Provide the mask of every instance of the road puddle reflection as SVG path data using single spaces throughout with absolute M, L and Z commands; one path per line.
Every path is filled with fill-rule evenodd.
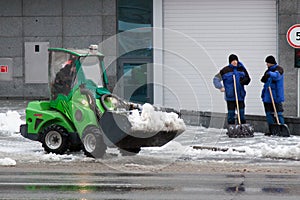
M 262 191 L 266 193 L 273 193 L 286 194 L 290 192 L 290 189 L 286 188 L 274 187 L 265 187 L 267 188 L 262 188 Z
M 261 177 L 254 177 L 248 176 L 244 174 L 234 174 L 230 175 L 226 175 L 225 177 L 229 179 L 225 185 L 225 189 L 224 190 L 228 193 L 242 193 L 246 192 L 249 193 L 256 192 L 254 193 L 261 192 L 268 195 L 269 194 L 286 194 L 293 195 L 300 194 L 299 176 L 297 174 L 296 176 L 290 175 L 265 175 L 263 179 L 263 186 L 253 183 L 256 181 L 261 180 Z
M 175 189 L 171 187 L 157 186 L 143 186 L 136 184 L 104 184 L 98 185 L 92 184 L 89 184 L 85 185 L 29 185 L 23 186 L 19 186 L 20 189 L 24 189 L 28 191 L 36 192 L 43 191 L 68 191 L 68 192 L 72 191 L 82 193 L 82 194 L 96 192 L 121 192 L 119 193 L 134 191 L 168 191 L 173 190 Z M 13 188 L 16 189 L 16 187 Z
M 246 191 L 246 190 L 243 184 L 239 184 L 241 185 L 228 187 L 224 190 L 227 192 L 232 193 L 230 192 L 235 193 L 241 193 Z

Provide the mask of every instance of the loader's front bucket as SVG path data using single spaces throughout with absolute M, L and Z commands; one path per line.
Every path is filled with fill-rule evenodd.
M 110 144 L 106 144 L 109 146 L 115 145 L 120 148 L 126 149 L 130 148 L 130 149 L 143 147 L 147 147 L 162 146 L 172 140 L 183 132 L 183 130 L 169 131 L 148 132 L 144 131 L 133 131 L 131 128 L 131 123 L 129 122 L 127 113 L 106 111 L 103 115 L 100 120 L 100 125 L 104 133 L 106 138 Z
M 130 134 L 132 135 L 128 135 L 116 144 L 119 147 L 123 149 L 129 149 L 143 147 L 149 147 L 162 146 L 169 142 L 182 133 L 183 132 L 177 131 L 160 131 L 152 133 L 146 132 L 134 132 Z
M 104 132 L 106 138 L 110 144 L 106 144 L 109 146 L 112 146 L 117 143 L 123 139 L 127 136 L 131 129 L 131 125 L 129 121 L 128 122 L 127 114 L 125 113 L 118 113 L 109 111 L 105 111 L 99 122 L 103 132 Z

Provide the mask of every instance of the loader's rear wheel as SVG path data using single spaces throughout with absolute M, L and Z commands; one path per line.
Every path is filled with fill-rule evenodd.
M 122 156 L 133 156 L 139 153 L 141 149 L 142 148 L 122 148 L 124 149 L 120 148 L 119 150 Z
M 107 147 L 105 143 L 104 143 L 102 131 L 98 128 L 93 126 L 90 126 L 85 129 L 82 140 L 84 148 L 84 152 L 86 156 L 96 158 L 101 158 L 104 156 Z
M 42 136 L 41 139 L 42 145 L 45 151 L 49 153 L 64 154 L 68 148 L 68 134 L 66 130 L 60 126 L 54 124 L 47 127 L 42 131 L 41 136 Z

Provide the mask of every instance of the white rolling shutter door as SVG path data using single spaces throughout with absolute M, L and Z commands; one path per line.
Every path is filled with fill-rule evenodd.
M 218 0 L 163 0 L 163 28 L 165 28 L 163 35 L 163 44 L 164 48 L 163 57 L 163 105 L 182 109 L 221 112 L 226 112 L 226 105 L 224 99 L 224 94 L 215 89 L 212 82 L 213 77 L 223 67 L 228 64 L 228 56 L 232 53 L 237 54 L 240 60 L 246 67 L 252 79 L 251 83 L 246 88 L 247 93 L 246 100 L 246 114 L 258 114 L 262 115 L 264 113 L 260 95 L 262 84 L 260 81 L 261 76 L 266 68 L 264 60 L 267 55 L 271 54 L 277 57 L 277 9 L 275 0 L 228 0 L 224 1 Z

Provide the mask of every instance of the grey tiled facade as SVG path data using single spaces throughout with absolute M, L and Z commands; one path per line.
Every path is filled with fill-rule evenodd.
M 48 98 L 48 89 L 47 84 L 39 84 L 25 83 L 24 72 L 24 42 L 49 42 L 50 47 L 65 47 L 86 48 L 89 44 L 98 43 L 116 34 L 117 28 L 117 11 L 116 0 L 0 0 L 0 58 L 13 58 L 13 81 L 0 81 L 0 98 Z M 277 0 L 278 18 L 278 38 L 274 38 L 278 43 L 278 62 L 285 68 L 285 114 L 288 116 L 297 116 L 298 91 L 297 89 L 298 79 L 298 69 L 294 68 L 294 49 L 290 47 L 286 40 L 286 34 L 289 27 L 300 22 L 300 0 Z M 117 80 L 116 76 L 117 72 L 115 63 L 107 70 L 111 88 Z M 106 56 L 113 61 L 114 52 Z
M 0 0 L 0 45 L 1 49 L 0 54 L 0 58 L 13 58 L 13 81 L 0 81 L 0 98 L 45 98 L 49 97 L 47 84 L 25 84 L 24 77 L 24 61 L 24 42 L 49 42 L 49 47 L 82 48 L 87 48 L 89 44 L 97 44 L 116 33 L 116 0 L 31 0 Z M 109 78 L 113 80 L 116 75 L 113 71 L 108 70 Z

